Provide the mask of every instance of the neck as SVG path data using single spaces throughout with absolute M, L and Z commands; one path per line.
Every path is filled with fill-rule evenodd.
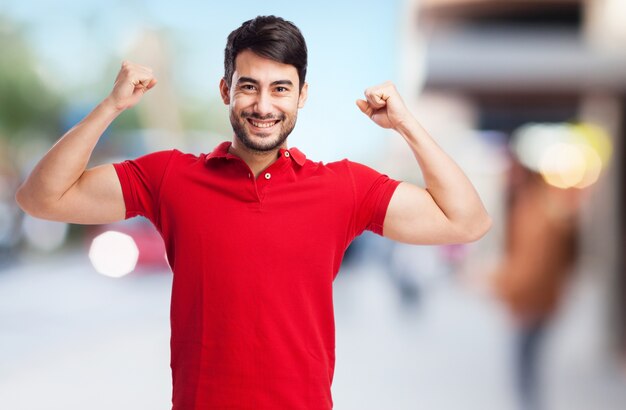
M 287 148 L 286 140 L 281 146 L 269 151 L 262 151 L 252 150 L 239 143 L 235 137 L 229 149 L 230 153 L 239 157 L 246 163 L 256 177 L 257 177 L 268 167 L 278 159 L 279 152 L 280 148 Z

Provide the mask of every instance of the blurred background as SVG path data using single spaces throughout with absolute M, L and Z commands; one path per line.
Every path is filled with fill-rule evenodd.
M 79 226 L 40 220 L 24 214 L 13 201 L 16 189 L 55 141 L 107 96 L 123 59 L 153 67 L 159 83 L 137 107 L 121 115 L 101 137 L 89 166 L 132 158 L 164 148 L 207 154 L 221 141 L 232 139 L 226 108 L 220 101 L 217 84 L 223 73 L 223 50 L 228 33 L 258 14 L 276 14 L 294 22 L 303 31 L 309 50 L 309 100 L 289 141 L 313 159 L 327 162 L 346 157 L 369 165 L 397 179 L 424 184 L 411 152 L 399 135 L 378 128 L 354 106 L 366 87 L 392 79 L 414 114 L 472 179 L 495 222 L 487 236 L 469 245 L 407 246 L 367 233 L 353 241 L 334 285 L 337 332 L 337 360 L 333 391 L 336 409 L 623 409 L 626 402 L 626 223 L 623 215 L 626 96 L 626 4 L 623 0 L 438 0 L 267 2 L 128 1 L 6 0 L 0 4 L 0 350 L 0 408 L 13 409 L 170 409 L 169 336 L 169 298 L 171 275 L 158 232 L 143 217 L 105 226 Z M 333 133 L 319 134 L 319 120 L 331 122 Z

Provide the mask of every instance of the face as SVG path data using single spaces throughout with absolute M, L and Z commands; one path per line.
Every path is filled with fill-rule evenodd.
M 261 152 L 271 151 L 283 145 L 288 136 L 295 126 L 298 109 L 303 107 L 306 99 L 308 85 L 305 83 L 301 91 L 299 89 L 299 79 L 297 71 L 294 66 L 277 62 L 257 55 L 248 49 L 238 54 L 235 61 L 235 66 L 230 89 L 223 78 L 220 83 L 220 90 L 223 101 L 229 106 L 230 121 L 234 131 L 236 139 L 233 143 L 239 145 L 250 151 Z

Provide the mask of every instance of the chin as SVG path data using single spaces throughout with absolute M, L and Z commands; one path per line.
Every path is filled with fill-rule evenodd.
M 281 140 L 279 134 L 278 136 L 268 135 L 263 136 L 255 135 L 248 135 L 243 139 L 238 137 L 239 141 L 246 147 L 252 150 L 264 152 L 273 150 L 281 146 L 284 142 L 284 140 Z

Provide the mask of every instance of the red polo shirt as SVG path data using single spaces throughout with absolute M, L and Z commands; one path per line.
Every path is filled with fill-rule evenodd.
M 173 382 L 173 409 L 332 409 L 331 389 L 335 360 L 335 337 L 332 284 L 346 249 L 352 240 L 367 228 L 381 235 L 387 205 L 399 182 L 363 165 L 346 160 L 325 164 L 308 160 L 297 148 L 281 149 L 278 159 L 255 179 L 246 163 L 228 152 L 229 142 L 223 142 L 209 154 L 193 155 L 176 150 L 162 151 L 114 164 L 120 181 L 126 206 L 126 218 L 142 215 L 150 220 L 159 231 L 166 245 L 168 260 L 174 274 L 171 305 L 171 363 Z

